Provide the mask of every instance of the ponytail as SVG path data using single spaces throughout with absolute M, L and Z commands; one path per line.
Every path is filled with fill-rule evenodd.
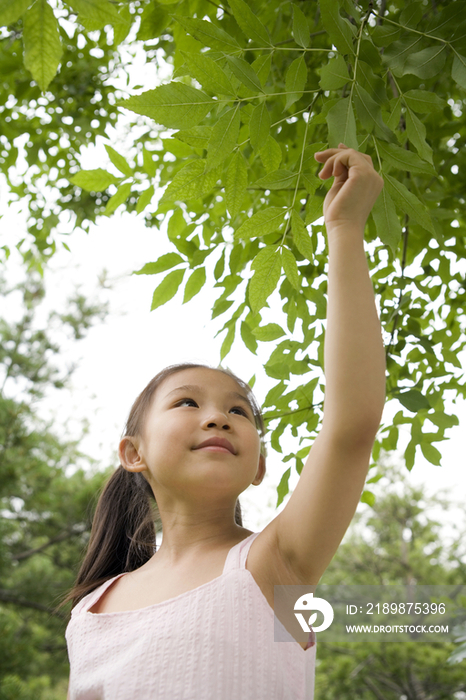
M 154 512 L 155 500 L 150 486 L 141 473 L 130 473 L 120 465 L 109 479 L 100 496 L 94 516 L 87 552 L 79 570 L 74 587 L 59 607 L 72 600 L 74 606 L 86 595 L 106 581 L 120 573 L 134 571 L 148 561 L 156 551 L 155 520 L 159 520 Z

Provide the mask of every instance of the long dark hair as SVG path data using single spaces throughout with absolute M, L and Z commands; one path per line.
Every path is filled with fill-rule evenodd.
M 94 515 L 88 547 L 73 587 L 57 608 L 60 608 L 71 600 L 74 606 L 85 596 L 111 578 L 121 573 L 136 570 L 149 560 L 156 551 L 156 531 L 161 530 L 161 522 L 154 494 L 148 482 L 140 472 L 129 472 L 120 465 L 107 481 L 99 498 Z M 261 440 L 261 453 L 265 455 L 264 435 L 265 431 L 261 410 L 249 386 L 229 370 L 195 363 L 182 363 L 167 367 L 154 377 L 136 399 L 130 411 L 123 436 L 133 437 L 141 435 L 146 417 L 156 390 L 165 378 L 185 369 L 204 368 L 215 369 L 231 376 L 245 392 L 250 403 Z M 242 527 L 242 516 L 240 503 L 238 499 L 235 508 L 235 523 Z

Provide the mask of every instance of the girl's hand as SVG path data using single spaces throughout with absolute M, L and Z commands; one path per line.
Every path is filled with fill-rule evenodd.
M 372 208 L 383 187 L 383 179 L 374 169 L 370 156 L 363 154 L 340 143 L 339 148 L 329 149 L 315 154 L 315 160 L 325 164 L 318 176 L 322 179 L 335 178 L 333 183 L 325 198 L 323 211 L 327 230 L 343 227 L 347 228 L 356 226 L 364 231 L 365 224 Z

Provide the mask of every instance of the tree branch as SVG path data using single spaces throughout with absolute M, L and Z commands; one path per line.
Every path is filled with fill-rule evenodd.
M 365 678 L 363 682 L 374 694 L 377 699 L 378 700 L 390 700 L 383 694 L 382 694 L 375 684 L 368 678 Z
M 400 315 L 401 306 L 405 290 L 401 289 L 393 321 L 393 326 L 389 343 L 386 350 L 386 360 L 389 357 Z M 407 214 L 405 217 L 405 229 L 403 233 L 403 245 L 402 262 L 401 281 L 404 281 L 408 243 L 409 231 L 409 218 Z
M 263 419 L 265 421 L 267 421 L 288 416 L 304 411 L 312 410 L 313 408 L 322 406 L 323 402 L 318 403 L 309 405 L 302 408 L 279 414 L 274 415 L 270 415 L 264 414 Z
M 9 590 L 0 589 L 0 602 L 11 603 L 18 606 L 24 607 L 44 612 L 50 615 L 58 617 L 61 619 L 67 619 L 68 615 L 56 611 L 48 606 L 21 598 L 14 595 Z
M 72 537 L 76 535 L 80 535 L 84 533 L 89 528 L 85 527 L 83 529 L 72 531 L 68 531 L 54 537 L 49 540 L 44 544 L 38 547 L 16 555 L 12 555 L 11 558 L 16 561 L 20 561 L 28 558 L 46 549 L 55 543 L 63 541 Z

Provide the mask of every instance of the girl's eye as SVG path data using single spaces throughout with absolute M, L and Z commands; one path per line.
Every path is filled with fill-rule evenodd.
M 177 405 L 180 406 L 184 404 L 192 405 L 197 406 L 197 404 L 194 400 L 189 398 L 185 398 L 178 402 Z
M 231 411 L 237 411 L 242 415 L 246 417 L 248 417 L 246 410 L 241 407 L 237 406 L 232 408 Z

